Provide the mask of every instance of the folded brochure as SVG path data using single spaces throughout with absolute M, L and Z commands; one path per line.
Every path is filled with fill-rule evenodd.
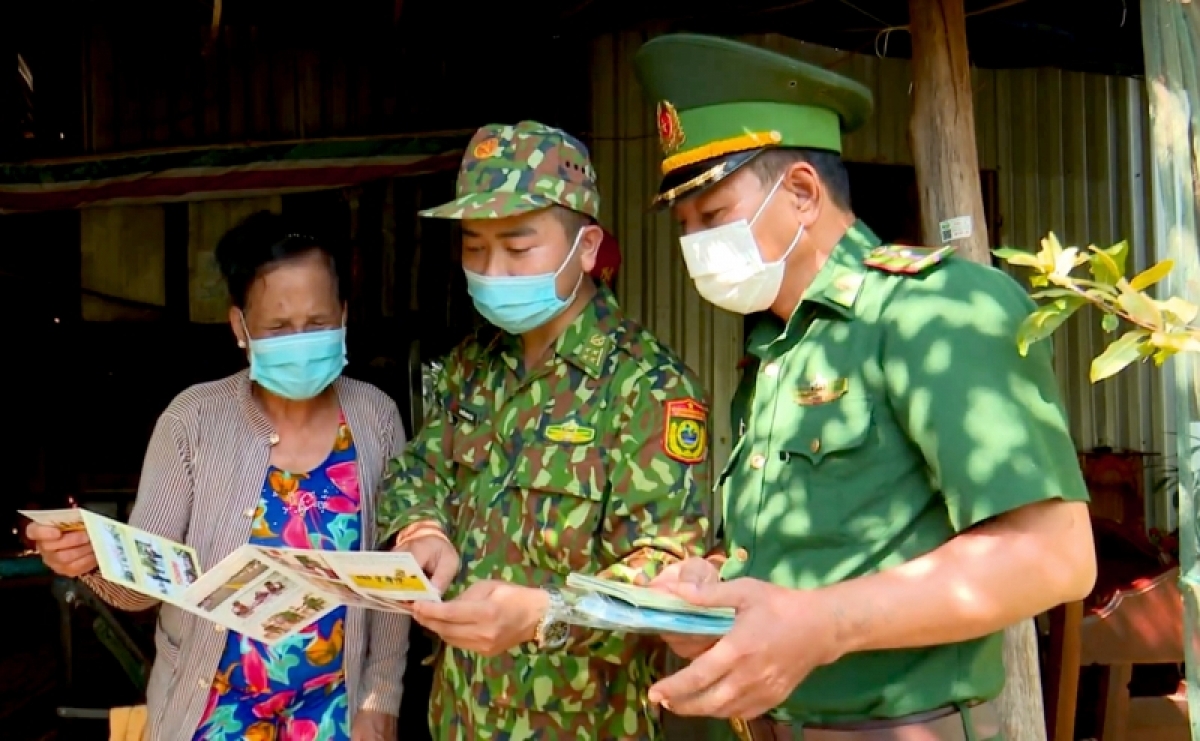
M 341 605 L 391 612 L 407 612 L 405 602 L 440 600 L 440 596 L 410 553 L 327 551 L 242 545 L 208 571 L 203 573 L 194 549 L 84 509 L 18 511 L 33 521 L 67 532 L 87 529 L 104 579 L 174 606 L 269 645 L 299 632 Z
M 729 632 L 732 627 L 735 613 L 731 608 L 708 608 L 694 605 L 658 590 L 614 581 L 572 572 L 567 579 L 567 587 L 573 593 L 572 606 L 572 621 L 595 628 L 620 632 L 693 634 L 719 636 Z

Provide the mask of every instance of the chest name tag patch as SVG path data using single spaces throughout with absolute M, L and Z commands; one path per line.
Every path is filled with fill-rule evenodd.
M 696 464 L 704 461 L 707 451 L 707 408 L 693 398 L 671 400 L 665 404 L 665 426 L 663 438 L 663 451 L 671 458 L 684 464 Z
M 452 402 L 450 410 L 453 416 L 457 419 L 470 425 L 475 425 L 484 417 L 483 410 L 465 399 L 460 399 Z
M 544 435 L 546 440 L 550 442 L 577 445 L 587 444 L 593 442 L 595 438 L 595 428 L 579 425 L 574 419 L 563 423 L 547 426 Z
M 466 408 L 458 404 L 453 407 L 452 411 L 457 418 L 469 424 L 475 424 L 477 421 L 477 417 L 472 410 Z

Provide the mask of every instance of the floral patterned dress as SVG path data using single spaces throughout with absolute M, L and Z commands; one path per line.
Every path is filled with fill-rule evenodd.
M 350 722 L 343 664 L 343 650 L 346 610 L 342 606 L 297 634 L 270 647 L 231 631 L 211 690 L 208 705 L 195 737 L 196 741 L 348 741 Z M 268 469 L 250 540 L 255 545 L 326 550 L 358 550 L 361 538 L 360 497 L 355 445 L 343 416 L 332 452 L 323 464 L 307 474 L 288 473 L 272 466 Z

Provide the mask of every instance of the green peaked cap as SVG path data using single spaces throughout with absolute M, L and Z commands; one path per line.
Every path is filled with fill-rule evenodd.
M 646 42 L 634 57 L 635 71 L 648 99 L 657 106 L 657 127 L 663 154 L 662 170 L 664 177 L 656 202 L 670 202 L 719 181 L 768 147 L 800 148 L 842 152 L 842 135 L 858 129 L 870 115 L 873 104 L 871 91 L 859 83 L 823 68 L 771 50 L 722 37 L 681 33 L 661 36 Z

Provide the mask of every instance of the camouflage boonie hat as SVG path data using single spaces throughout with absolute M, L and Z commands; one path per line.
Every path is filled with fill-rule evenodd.
M 419 212 L 422 216 L 452 219 L 492 219 L 512 216 L 558 205 L 598 219 L 600 203 L 595 174 L 587 149 L 579 140 L 562 130 L 531 121 L 524 121 L 514 125 L 491 124 L 478 130 L 468 145 L 460 168 L 456 186 L 457 198 L 449 203 Z

